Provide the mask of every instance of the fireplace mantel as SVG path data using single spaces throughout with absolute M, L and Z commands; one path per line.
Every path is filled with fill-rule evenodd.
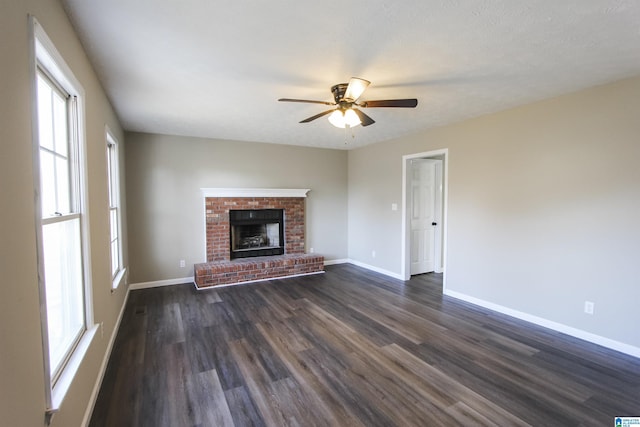
M 310 189 L 285 189 L 263 188 L 200 188 L 204 198 L 211 197 L 220 197 L 218 198 L 233 197 L 237 198 L 244 197 L 276 197 L 280 198 L 293 197 L 299 197 L 306 198 Z

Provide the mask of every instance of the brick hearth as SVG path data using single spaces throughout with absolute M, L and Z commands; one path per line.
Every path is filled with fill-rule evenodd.
M 207 262 L 195 265 L 195 280 L 198 288 L 295 275 L 316 273 L 324 271 L 324 257 L 317 255 L 304 253 L 305 241 L 305 197 L 205 197 L 206 241 Z M 278 256 L 247 258 L 230 260 L 230 238 L 229 209 L 237 210 L 248 209 L 283 209 L 285 220 L 285 255 Z
M 195 270 L 195 280 L 198 288 L 202 288 L 220 285 L 262 280 L 281 277 L 318 273 L 323 271 L 324 257 L 313 254 L 295 254 L 264 257 L 243 258 L 239 260 L 225 261 L 197 264 Z

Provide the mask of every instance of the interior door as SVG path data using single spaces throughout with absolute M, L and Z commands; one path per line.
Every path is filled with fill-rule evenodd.
M 428 159 L 411 159 L 410 184 L 410 217 L 411 235 L 410 249 L 411 263 L 410 274 L 412 275 L 430 272 L 435 270 L 435 249 L 436 215 L 436 165 L 437 161 Z

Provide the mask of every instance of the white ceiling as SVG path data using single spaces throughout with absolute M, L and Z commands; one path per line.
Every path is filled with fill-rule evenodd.
M 640 75 L 640 1 L 586 0 L 392 0 L 310 1 L 280 0 L 262 1 L 218 0 L 62 0 L 104 87 L 126 130 L 134 131 L 334 148 L 358 147 L 634 75 Z M 377 122 L 369 127 L 357 127 L 348 133 L 331 125 L 325 117 L 304 125 L 297 122 L 329 108 L 323 105 L 276 102 L 281 97 L 334 101 L 329 88 L 336 83 L 347 82 L 353 75 L 373 82 L 360 99 L 418 98 L 416 109 L 369 108 L 364 111 Z

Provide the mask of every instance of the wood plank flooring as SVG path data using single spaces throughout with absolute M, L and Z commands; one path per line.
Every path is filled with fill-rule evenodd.
M 455 426 L 612 426 L 614 416 L 640 416 L 640 360 L 441 295 L 441 275 L 431 274 L 417 276 L 408 282 L 399 281 L 350 265 L 327 266 L 325 274 L 200 291 L 189 284 L 131 292 L 90 424 L 94 427 L 113 426 Z

